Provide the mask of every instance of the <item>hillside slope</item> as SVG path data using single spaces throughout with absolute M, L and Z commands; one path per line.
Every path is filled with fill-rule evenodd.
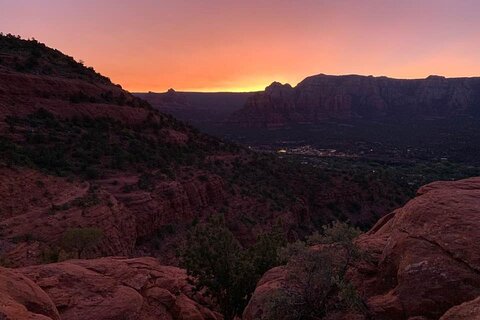
M 175 264 L 175 251 L 185 232 L 192 224 L 213 214 L 224 214 L 229 227 L 244 245 L 252 243 L 257 236 L 280 222 L 289 238 L 297 238 L 309 233 L 313 228 L 337 217 L 361 224 L 367 224 L 403 203 L 410 196 L 411 187 L 399 180 L 370 172 L 365 178 L 356 179 L 358 169 L 327 168 L 321 169 L 281 160 L 269 155 L 261 155 L 201 133 L 190 126 L 155 110 L 147 103 L 113 84 L 106 78 L 68 57 L 35 41 L 27 41 L 11 36 L 1 36 L 0 41 L 0 139 L 0 208 L 1 256 L 4 265 L 19 266 L 58 260 L 64 235 L 75 228 L 99 228 L 104 235 L 102 242 L 83 253 L 85 257 L 109 255 L 153 255 Z

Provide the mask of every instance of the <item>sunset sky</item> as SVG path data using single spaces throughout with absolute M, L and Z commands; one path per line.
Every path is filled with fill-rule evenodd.
M 296 84 L 307 76 L 319 73 L 381 75 L 403 78 L 416 78 L 436 74 L 448 76 L 467 76 L 480 75 L 480 1 L 474 0 L 234 0 L 0 0 L 0 31 L 32 37 L 81 60 L 131 91 L 163 91 L 171 87 L 178 90 L 217 91 L 241 91 L 262 89 L 274 80 Z

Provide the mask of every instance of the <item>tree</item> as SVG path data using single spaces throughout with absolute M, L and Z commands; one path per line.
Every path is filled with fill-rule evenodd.
M 240 273 L 241 249 L 239 244 L 236 240 L 231 232 L 225 227 L 223 218 L 219 217 L 215 217 L 205 224 L 198 224 L 187 236 L 187 243 L 183 250 L 181 257 L 182 264 L 187 270 L 189 275 L 194 277 L 195 289 L 199 291 L 203 290 L 205 295 L 213 297 L 219 305 L 226 320 L 232 319 L 239 311 L 241 303 L 238 299 L 239 293 L 243 289 L 239 287 L 238 274 Z
M 345 277 L 348 266 L 352 261 L 358 258 L 360 254 L 353 241 L 360 233 L 358 229 L 352 228 L 347 223 L 336 222 L 323 227 L 323 234 L 316 233 L 307 238 L 307 244 L 299 241 L 284 248 L 280 254 L 283 259 L 288 260 L 286 267 L 286 278 L 285 285 L 276 292 L 271 298 L 263 319 L 308 320 L 321 319 L 333 310 L 362 310 L 364 306 L 354 287 Z M 320 245 L 312 247 L 306 245 Z
M 333 284 L 334 274 L 334 265 L 330 255 L 323 252 L 315 251 L 305 247 L 305 250 L 299 252 L 294 256 L 290 260 L 286 267 L 287 272 L 286 281 L 287 285 L 281 288 L 276 294 L 271 297 L 266 315 L 266 319 L 272 320 L 275 319 L 294 320 L 301 319 L 321 319 L 325 313 L 325 305 L 328 299 Z
M 264 272 L 278 264 L 277 250 L 280 245 L 280 234 L 274 233 L 260 236 L 256 244 L 248 249 L 243 249 L 225 224 L 222 216 L 210 218 L 208 222 L 195 225 L 188 234 L 186 243 L 180 255 L 182 264 L 187 270 L 197 291 L 214 299 L 218 304 L 226 320 L 234 319 L 235 315 L 240 315 L 248 302 L 256 286 L 257 282 Z
M 284 235 L 279 226 L 275 226 L 271 232 L 260 235 L 254 245 L 248 249 L 247 255 L 247 259 L 252 262 L 254 270 L 253 271 L 258 279 L 266 272 L 270 269 L 281 264 L 281 260 L 278 253 L 279 253 L 280 248 L 286 245 L 286 240 Z
M 77 254 L 78 258 L 82 258 L 83 255 L 86 250 L 94 247 L 100 243 L 103 238 L 103 232 L 101 229 L 93 227 L 88 227 L 86 228 L 76 228 L 68 229 L 64 234 L 62 240 L 62 247 L 66 250 L 73 251 Z
M 328 244 L 334 244 L 344 250 L 346 259 L 343 272 L 346 272 L 346 269 L 352 260 L 359 258 L 360 253 L 357 247 L 354 243 L 354 239 L 358 237 L 362 232 L 357 228 L 351 226 L 347 223 L 338 221 L 336 221 L 328 225 L 322 226 L 323 232 L 322 234 L 316 232 L 307 238 L 307 245 Z

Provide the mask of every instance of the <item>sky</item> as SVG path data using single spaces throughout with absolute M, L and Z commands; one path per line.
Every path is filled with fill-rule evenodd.
M 384 75 L 399 78 L 423 78 L 431 74 L 452 76 L 480 76 L 480 0 L 216 0 L 0 0 L 0 31 L 34 38 L 84 62 L 130 91 L 164 91 L 171 88 L 181 91 L 260 91 L 273 81 L 287 82 L 294 85 L 308 76 L 321 73 L 338 74 Z

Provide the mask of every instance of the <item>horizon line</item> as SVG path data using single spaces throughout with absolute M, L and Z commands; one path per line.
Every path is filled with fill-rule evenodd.
M 353 76 L 369 78 L 386 78 L 394 80 L 426 80 L 431 77 L 435 77 L 447 79 L 467 79 L 480 78 L 480 75 L 447 76 L 436 74 L 432 74 L 422 77 L 398 77 L 382 75 L 367 75 L 354 73 L 342 74 L 331 74 L 319 73 L 313 75 L 307 76 L 297 83 L 298 84 L 293 85 L 288 82 L 282 82 L 274 80 L 267 85 L 262 87 L 260 86 L 248 88 L 237 88 L 227 87 L 224 89 L 220 88 L 202 89 L 189 88 L 183 89 L 178 89 L 172 88 L 161 90 L 128 90 L 132 93 L 141 94 L 159 94 L 166 93 L 171 90 L 180 93 L 208 93 L 212 94 L 229 93 L 255 93 L 265 91 L 266 87 L 267 87 L 274 83 L 280 83 L 283 85 L 290 85 L 295 88 L 300 83 L 309 78 L 321 76 L 332 77 L 349 77 Z

